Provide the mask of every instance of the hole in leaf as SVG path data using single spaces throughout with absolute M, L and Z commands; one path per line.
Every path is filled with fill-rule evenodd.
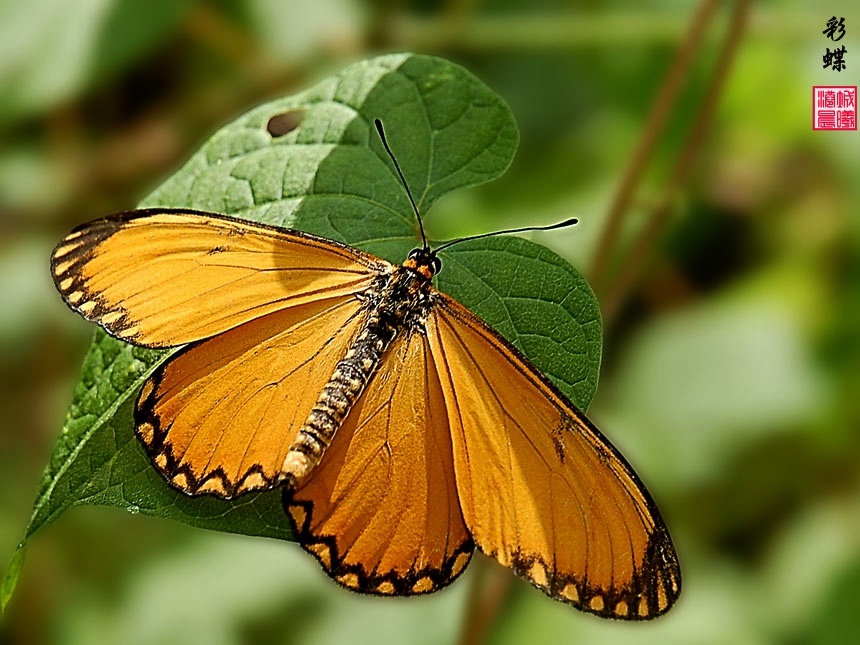
M 276 115 L 270 118 L 267 124 L 267 130 L 272 137 L 281 137 L 296 129 L 301 123 L 305 115 L 305 110 L 292 110 L 287 112 Z

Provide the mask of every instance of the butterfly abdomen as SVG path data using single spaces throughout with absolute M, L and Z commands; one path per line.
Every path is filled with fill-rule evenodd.
M 296 488 L 312 469 L 319 463 L 337 431 L 364 390 L 377 369 L 384 354 L 397 334 L 423 320 L 430 305 L 429 292 L 430 281 L 413 271 L 398 267 L 390 274 L 384 275 L 362 295 L 367 312 L 367 318 L 345 355 L 337 364 L 330 379 L 323 388 L 314 406 L 290 447 L 282 467 L 282 478 L 287 487 Z

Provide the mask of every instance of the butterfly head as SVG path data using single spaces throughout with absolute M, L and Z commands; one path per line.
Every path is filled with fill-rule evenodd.
M 418 273 L 428 280 L 431 280 L 441 269 L 441 261 L 433 250 L 426 248 L 416 248 L 411 251 L 403 265 L 403 267 Z

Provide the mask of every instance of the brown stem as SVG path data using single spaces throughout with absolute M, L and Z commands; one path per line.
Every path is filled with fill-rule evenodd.
M 686 182 L 706 135 L 748 20 L 750 0 L 737 0 L 707 90 L 689 135 L 668 179 L 661 198 L 651 211 L 648 220 L 635 241 L 624 265 L 604 300 L 603 313 L 605 322 L 611 321 L 639 280 L 642 270 L 661 232 L 668 220 L 678 192 Z
M 681 87 L 688 74 L 705 31 L 710 22 L 720 0 L 702 0 L 691 22 L 687 33 L 677 52 L 670 69 L 665 77 L 652 106 L 644 131 L 631 157 L 612 200 L 590 270 L 590 280 L 597 293 L 601 295 L 608 263 L 620 233 L 623 217 L 627 213 L 635 191 L 680 92 Z
M 487 642 L 488 634 L 504 600 L 509 592 L 513 578 L 512 574 L 480 554 L 476 553 L 470 566 L 473 578 L 460 640 L 461 645 L 480 645 Z

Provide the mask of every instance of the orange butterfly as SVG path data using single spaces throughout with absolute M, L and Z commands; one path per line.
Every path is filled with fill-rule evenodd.
M 680 572 L 672 541 L 653 501 L 629 464 L 585 416 L 507 340 L 431 283 L 442 264 L 426 242 L 398 266 L 355 248 L 309 234 L 196 211 L 157 209 L 120 214 L 84 224 L 66 237 L 52 253 L 52 272 L 58 289 L 70 307 L 121 340 L 148 347 L 186 346 L 159 367 L 144 385 L 135 408 L 136 432 L 158 471 L 181 492 L 232 498 L 249 491 L 284 487 L 284 504 L 298 540 L 334 580 L 351 589 L 371 594 L 406 595 L 432 592 L 452 582 L 466 567 L 476 546 L 554 598 L 607 618 L 649 619 L 668 611 L 680 593 Z

